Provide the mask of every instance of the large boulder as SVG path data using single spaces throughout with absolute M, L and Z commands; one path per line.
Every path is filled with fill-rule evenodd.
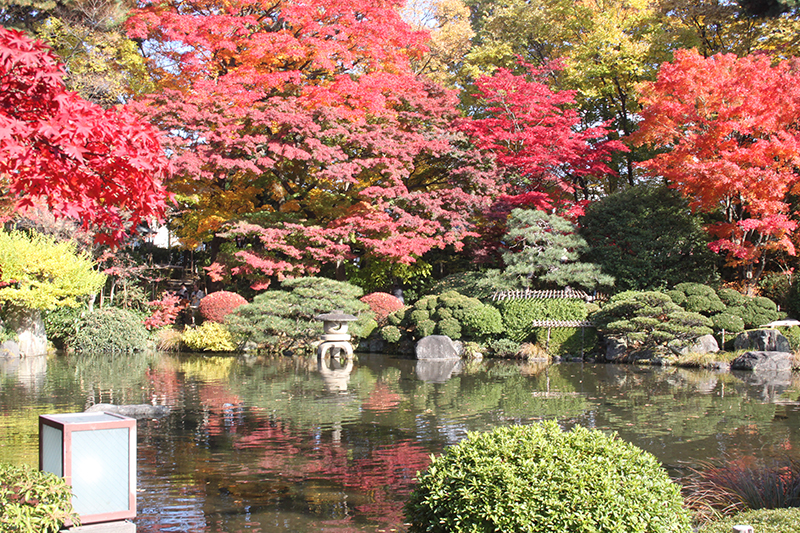
M 610 337 L 606 339 L 606 349 L 605 360 L 612 362 L 622 362 L 627 353 L 628 348 L 626 339 Z
M 462 365 L 461 359 L 430 359 L 428 360 L 419 360 L 416 364 L 415 371 L 418 379 L 425 382 L 434 383 L 443 383 L 450 379 L 455 374 L 461 373 Z
M 421 360 L 436 360 L 461 359 L 461 351 L 458 346 L 450 337 L 442 335 L 431 335 L 423 338 L 418 341 L 415 348 L 416 359 Z
M 787 339 L 777 329 L 758 329 L 741 332 L 737 335 L 734 341 L 734 350 L 749 350 L 767 352 L 791 352 L 791 348 Z
M 758 372 L 780 372 L 791 371 L 792 367 L 792 354 L 782 351 L 749 351 L 735 358 L 731 363 L 731 370 L 748 370 Z

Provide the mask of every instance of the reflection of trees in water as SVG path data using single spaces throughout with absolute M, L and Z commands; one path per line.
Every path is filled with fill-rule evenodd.
M 156 359 L 156 354 L 148 352 L 136 352 L 128 354 L 94 353 L 82 353 L 69 356 L 68 361 L 82 390 L 85 395 L 86 403 L 85 407 L 98 403 L 129 404 L 147 403 L 147 372 L 151 365 Z

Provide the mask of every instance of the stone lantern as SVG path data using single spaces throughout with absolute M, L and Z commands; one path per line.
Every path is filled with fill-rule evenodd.
M 315 319 L 323 322 L 324 333 L 320 338 L 321 342 L 317 349 L 317 355 L 319 359 L 324 358 L 329 350 L 334 357 L 339 357 L 339 350 L 344 350 L 348 359 L 353 358 L 353 348 L 349 341 L 351 337 L 348 332 L 348 323 L 357 320 L 357 317 L 345 313 L 341 310 L 335 310 L 329 313 L 316 316 Z

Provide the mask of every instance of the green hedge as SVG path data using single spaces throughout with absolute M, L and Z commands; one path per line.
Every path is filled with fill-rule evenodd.
M 576 299 L 516 299 L 500 301 L 496 304 L 502 317 L 507 337 L 518 342 L 528 341 L 535 335 L 536 331 L 532 324 L 533 320 L 585 320 L 588 314 L 586 302 Z
M 106 307 L 87 314 L 76 322 L 74 331 L 67 335 L 65 342 L 71 351 L 78 353 L 103 353 L 126 354 L 145 350 L 148 344 L 149 334 L 142 322 L 142 317 L 128 310 L 114 307 Z
M 599 340 L 595 328 L 591 327 L 582 328 L 560 327 L 550 328 L 549 342 L 548 339 L 548 328 L 541 328 L 534 328 L 534 337 L 536 344 L 542 347 L 546 347 L 548 353 L 553 355 L 564 356 L 568 355 L 577 356 L 598 351 L 599 349 Z

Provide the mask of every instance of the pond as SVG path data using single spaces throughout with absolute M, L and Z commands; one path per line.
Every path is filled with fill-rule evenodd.
M 38 464 L 38 415 L 81 411 L 95 403 L 168 405 L 172 411 L 167 417 L 138 422 L 138 515 L 135 521 L 139 532 L 326 532 L 331 533 L 404 531 L 402 505 L 413 486 L 415 474 L 426 467 L 430 456 L 461 440 L 470 431 L 482 431 L 499 425 L 526 424 L 554 417 L 567 428 L 575 424 L 617 433 L 624 439 L 656 455 L 674 476 L 689 464 L 734 455 L 795 455 L 800 446 L 800 380 L 796 374 L 765 381 L 752 375 L 671 368 L 570 363 L 550 366 L 504 361 L 470 362 L 438 366 L 400 358 L 359 354 L 353 365 L 319 365 L 314 358 L 238 358 L 180 354 L 145 354 L 121 358 L 102 356 L 55 356 L 0 362 L 0 462 Z

